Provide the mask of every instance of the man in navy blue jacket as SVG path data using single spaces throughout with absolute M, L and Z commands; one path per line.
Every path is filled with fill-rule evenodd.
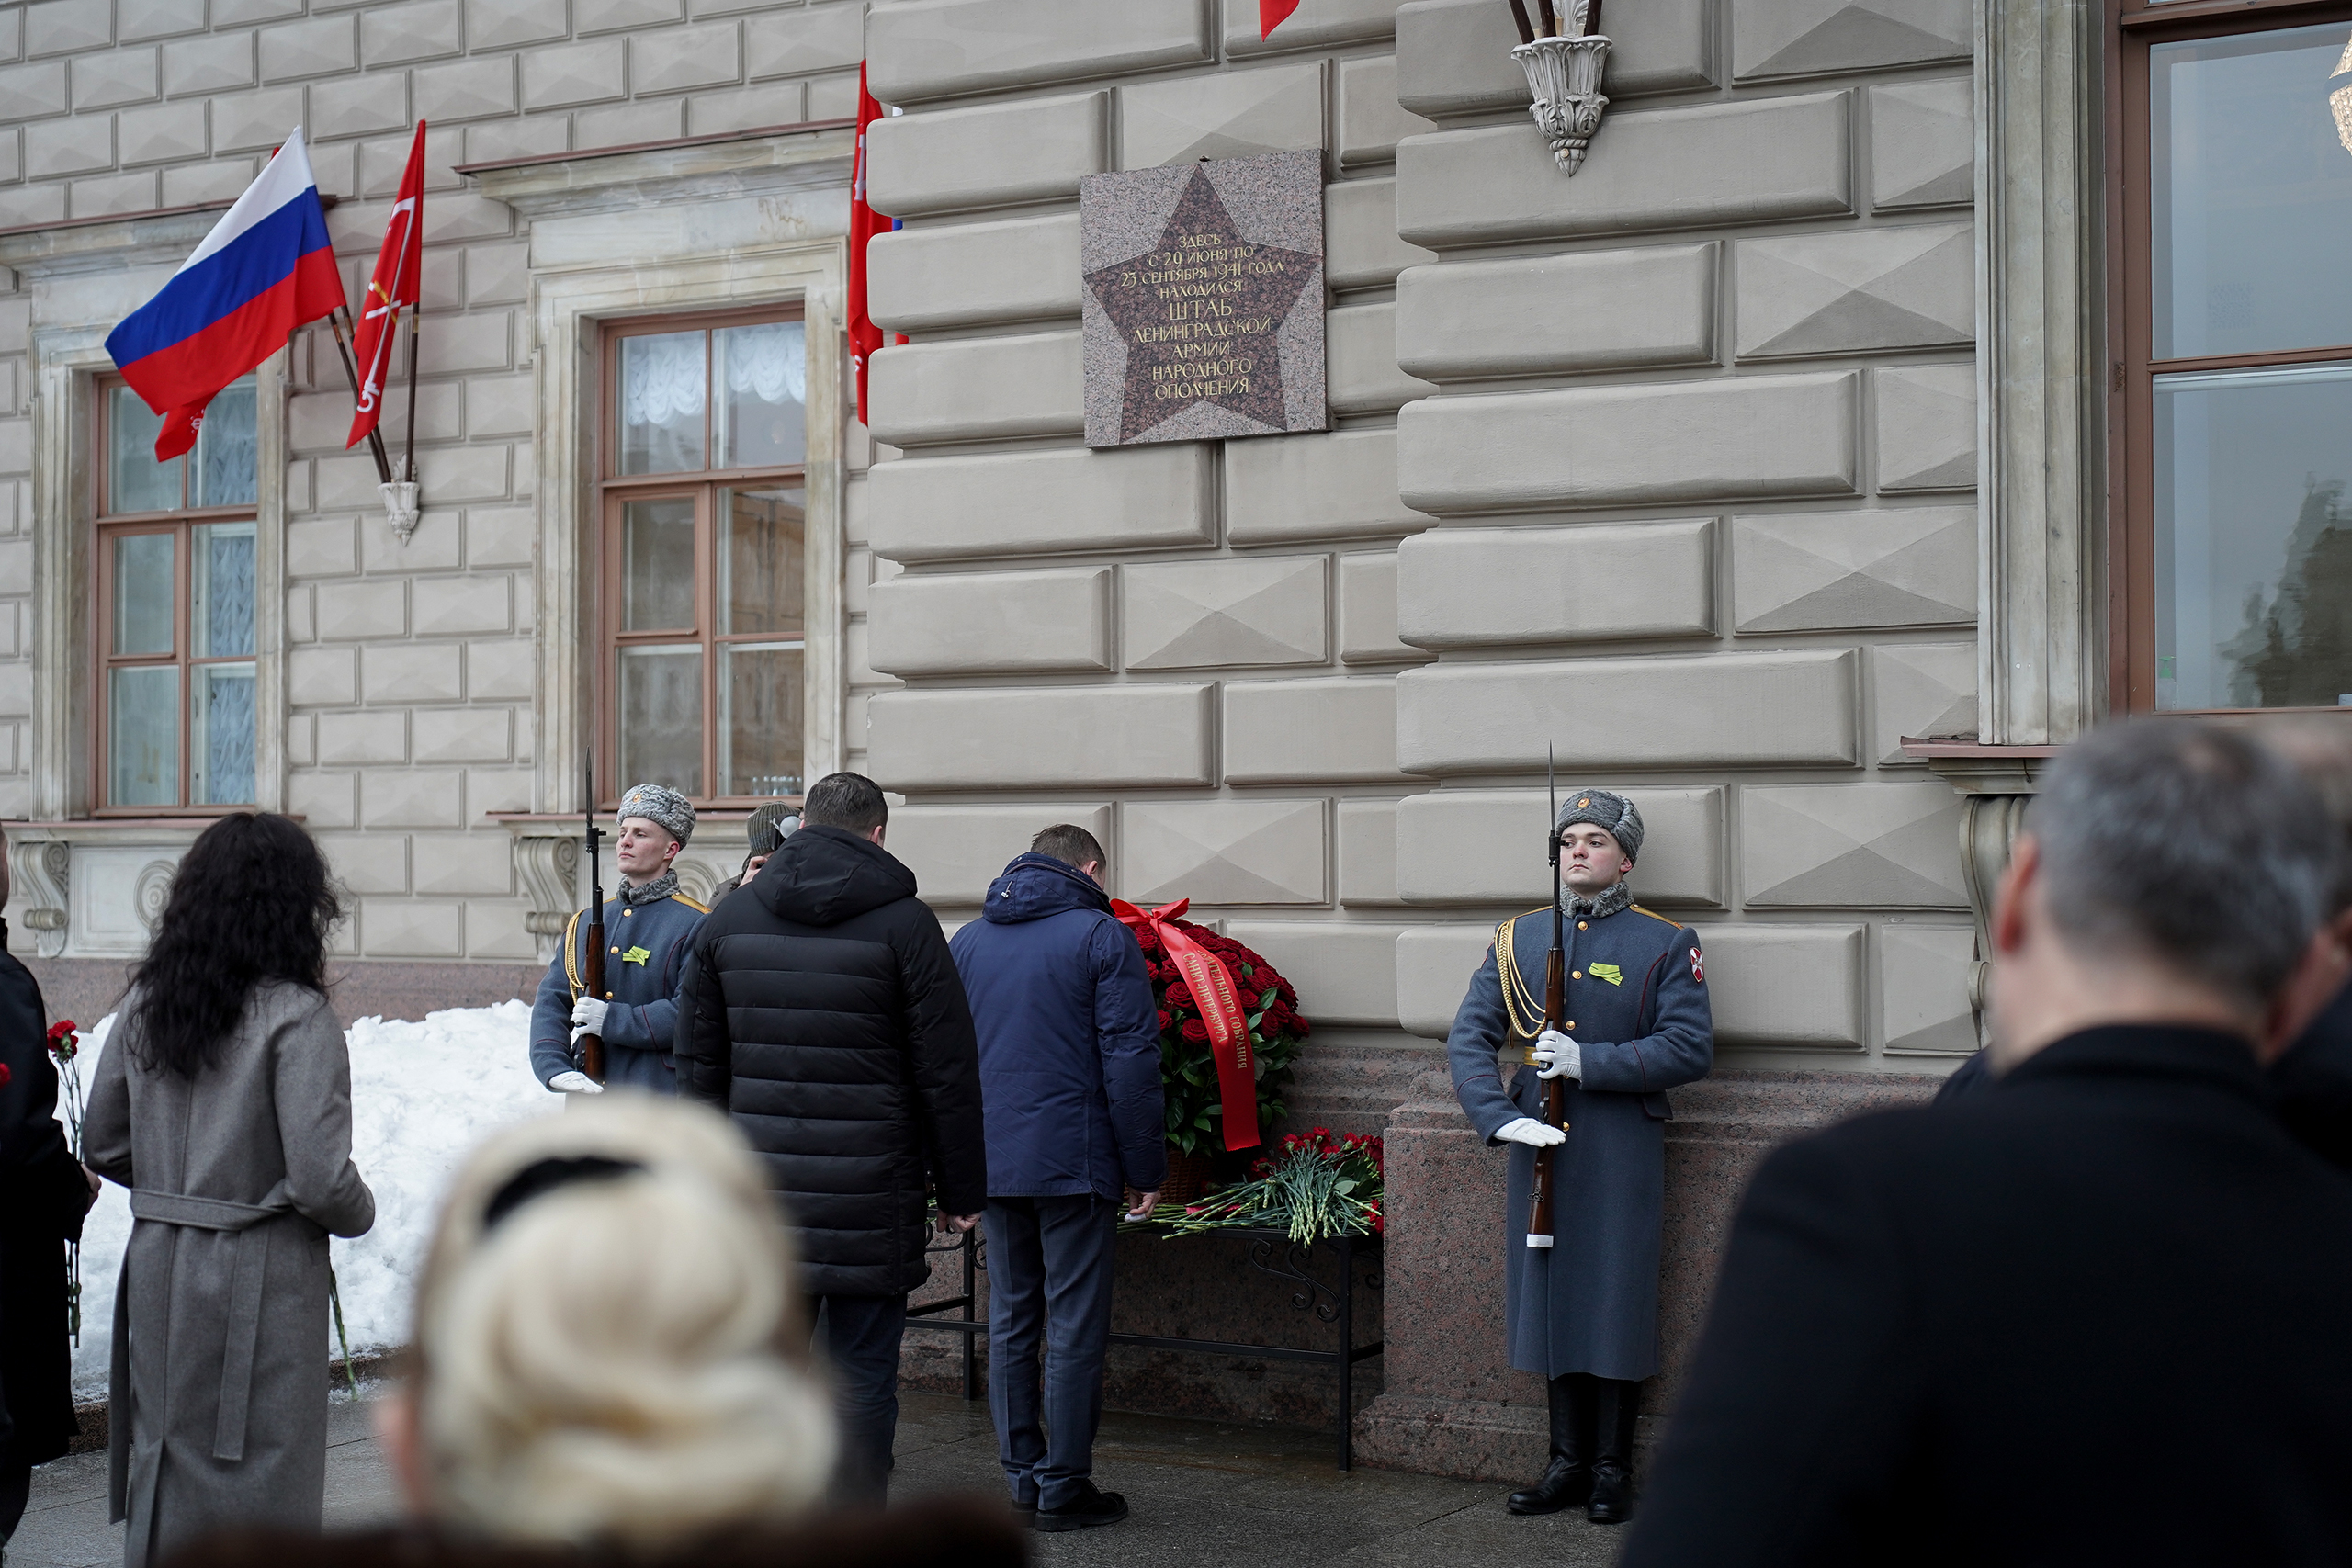
M 1082 827 L 1047 827 L 989 887 L 982 919 L 962 926 L 950 943 L 978 1030 L 989 1178 L 990 1404 L 1014 1506 L 1044 1531 L 1114 1524 L 1128 1511 L 1121 1495 L 1097 1491 L 1091 1481 L 1091 1445 L 1100 1423 L 1114 1268 L 1114 1243 L 1123 1186 L 1137 1191 L 1136 1217 L 1149 1213 L 1167 1173 L 1158 1014 L 1146 962 L 1133 934 L 1114 918 L 1099 880 L 1105 857 L 1100 842 Z

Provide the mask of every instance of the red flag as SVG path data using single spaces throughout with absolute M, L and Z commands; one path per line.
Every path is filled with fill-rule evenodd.
M 881 107 L 866 88 L 865 65 L 861 64 L 849 234 L 847 289 L 847 333 L 854 376 L 857 417 L 862 423 L 867 421 L 867 375 L 870 356 L 885 344 L 884 333 L 869 318 L 865 247 L 873 235 L 895 229 L 895 222 L 876 213 L 867 201 L 867 126 L 883 116 Z M 893 334 L 895 343 L 906 343 L 905 334 Z
M 1297 9 L 1302 0 L 1260 0 L 1261 39 L 1268 38 L 1276 28 Z
M 379 255 L 364 297 L 353 349 L 360 378 L 356 411 L 346 446 L 355 446 L 375 429 L 380 418 L 400 311 L 417 303 L 420 290 L 422 208 L 424 190 L 426 125 L 420 119 Z

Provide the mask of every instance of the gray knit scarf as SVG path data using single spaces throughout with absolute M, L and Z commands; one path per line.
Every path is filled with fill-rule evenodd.
M 633 886 L 624 879 L 619 894 L 620 899 L 625 905 L 650 904 L 671 897 L 678 891 L 679 880 L 676 871 L 673 868 L 664 872 L 662 875 L 645 884 Z
M 1628 881 L 1621 880 L 1592 898 L 1584 898 L 1564 886 L 1560 894 L 1562 909 L 1568 918 L 1598 919 L 1613 915 L 1630 907 L 1633 901 L 1633 891 Z

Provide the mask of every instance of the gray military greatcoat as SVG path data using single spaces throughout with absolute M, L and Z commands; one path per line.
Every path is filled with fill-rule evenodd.
M 1712 1063 L 1712 1022 L 1697 933 L 1635 905 L 1611 915 L 1567 919 L 1566 1031 L 1581 1044 L 1583 1079 L 1566 1082 L 1567 1141 L 1554 1150 L 1555 1246 L 1548 1249 L 1526 1247 L 1534 1150 L 1513 1142 L 1510 1146 L 1505 1258 L 1506 1306 L 1512 1365 L 1550 1377 L 1577 1372 L 1631 1382 L 1655 1375 L 1665 1122 L 1671 1112 L 1664 1091 L 1704 1077 Z M 1515 1119 L 1542 1116 L 1542 1087 L 1522 1052 L 1542 1029 L 1544 976 L 1553 928 L 1548 907 L 1503 922 L 1457 1013 L 1448 1042 L 1452 1075 L 1461 1104 L 1481 1136 L 1493 1145 L 1498 1129 Z
M 320 994 L 287 982 L 257 986 L 217 1063 L 191 1079 L 141 1066 L 136 1059 L 132 994 L 96 1067 L 85 1123 L 85 1160 L 101 1174 L 129 1188 L 134 1222 L 116 1299 L 111 1380 L 111 1518 L 129 1519 L 124 1562 L 141 1568 L 209 1531 L 236 1523 L 317 1530 L 322 1514 L 328 1379 L 328 1235 L 361 1235 L 374 1224 L 374 1198 L 351 1161 L 350 1066 L 345 1037 Z

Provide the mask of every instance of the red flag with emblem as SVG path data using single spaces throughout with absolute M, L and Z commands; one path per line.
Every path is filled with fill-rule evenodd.
M 356 409 L 345 446 L 356 446 L 379 425 L 400 311 L 416 305 L 420 297 L 421 229 L 426 126 L 420 120 L 375 269 L 365 292 L 353 347 L 359 377 Z
M 1261 27 L 1261 39 L 1265 39 L 1297 9 L 1302 0 L 1260 0 L 1260 8 Z
M 869 315 L 866 256 L 867 243 L 875 235 L 896 228 L 894 221 L 874 211 L 867 200 L 868 125 L 883 116 L 881 107 L 866 88 L 865 67 L 861 63 L 850 220 L 846 318 L 855 390 L 857 418 L 867 424 L 867 381 L 870 358 L 885 343 L 885 335 Z M 892 342 L 906 343 L 905 334 L 893 334 Z

